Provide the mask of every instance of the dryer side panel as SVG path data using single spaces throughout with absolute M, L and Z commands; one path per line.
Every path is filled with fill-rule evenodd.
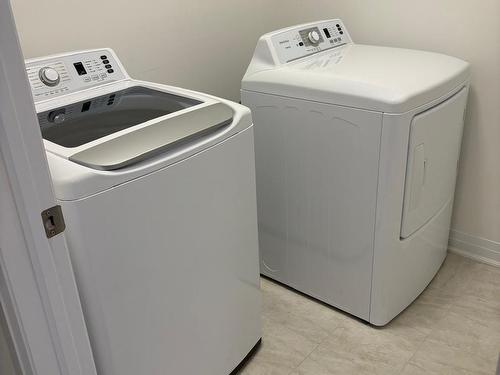
M 364 319 L 368 320 L 372 269 L 373 245 L 382 114 L 319 103 L 242 91 L 242 102 L 251 108 L 255 126 L 257 185 L 261 273 Z

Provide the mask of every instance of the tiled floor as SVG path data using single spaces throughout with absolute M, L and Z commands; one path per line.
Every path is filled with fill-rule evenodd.
M 500 269 L 476 262 L 450 253 L 443 266 L 428 288 L 412 305 L 385 327 L 375 328 L 340 312 L 265 279 L 261 282 L 263 294 L 263 342 L 260 349 L 242 370 L 239 375 L 273 375 L 388 374 L 416 375 L 421 374 L 457 375 L 466 374 L 494 374 L 500 350 Z

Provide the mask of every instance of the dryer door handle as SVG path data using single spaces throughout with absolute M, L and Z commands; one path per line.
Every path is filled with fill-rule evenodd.
M 421 145 L 416 146 L 414 150 L 413 170 L 411 185 L 410 210 L 413 210 L 417 208 L 422 196 L 426 178 L 427 161 L 425 157 L 425 151 L 424 144 L 419 144 Z

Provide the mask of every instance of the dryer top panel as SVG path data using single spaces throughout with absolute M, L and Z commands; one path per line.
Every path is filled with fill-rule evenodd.
M 441 54 L 416 50 L 353 44 L 340 19 L 299 26 L 274 33 L 267 34 L 260 38 L 252 60 L 242 83 L 242 89 L 247 90 L 377 111 L 391 113 L 401 113 L 425 104 L 447 94 L 458 86 L 465 84 L 469 81 L 469 64 L 462 60 Z M 315 51 L 296 58 L 289 58 L 294 54 L 284 48 L 279 35 L 307 34 L 301 30 L 306 30 L 308 35 L 314 31 L 320 31 L 320 40 Z M 325 44 L 326 36 L 322 26 L 338 24 L 343 31 L 342 42 L 327 49 L 317 49 Z M 295 44 L 289 49 L 299 49 Z M 331 40 L 338 38 L 334 36 Z

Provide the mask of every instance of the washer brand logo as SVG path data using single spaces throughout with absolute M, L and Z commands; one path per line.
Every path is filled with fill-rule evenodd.
M 290 40 L 282 40 L 284 41 L 280 41 L 279 44 L 283 44 L 290 43 Z

